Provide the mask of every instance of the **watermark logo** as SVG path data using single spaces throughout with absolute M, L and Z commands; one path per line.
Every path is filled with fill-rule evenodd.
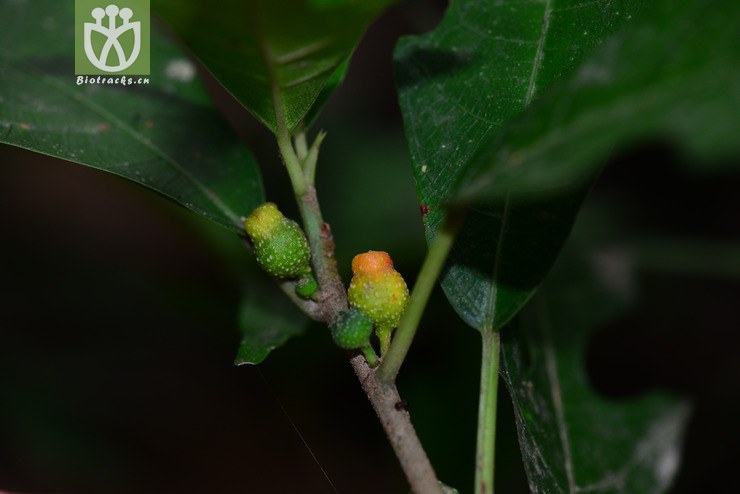
M 84 23 L 84 47 L 88 60 L 96 67 L 106 72 L 120 72 L 128 68 L 135 62 L 141 51 L 141 22 L 130 22 L 134 12 L 128 7 L 120 9 L 116 5 L 112 4 L 103 9 L 98 7 L 93 9 L 91 13 L 96 23 Z M 118 38 L 129 30 L 133 31 L 134 41 L 133 49 L 127 56 Z M 92 42 L 92 36 L 94 32 L 100 33 L 107 38 L 102 48 L 100 55 L 96 54 Z M 117 59 L 118 64 L 112 66 L 107 64 L 110 58 Z M 103 23 L 103 17 L 107 17 L 108 24 L 107 28 Z M 117 17 L 120 17 L 123 22 L 117 27 Z M 115 50 L 115 57 L 111 57 L 111 49 Z
M 149 64 L 150 20 L 149 0 L 119 0 L 114 4 L 104 4 L 105 0 L 75 0 L 76 40 L 75 73 L 79 75 L 128 75 L 148 75 L 150 70 Z

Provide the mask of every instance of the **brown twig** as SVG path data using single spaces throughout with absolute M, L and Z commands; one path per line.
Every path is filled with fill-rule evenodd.
M 306 189 L 305 193 L 297 197 L 299 208 L 301 212 L 304 227 L 312 252 L 312 264 L 319 287 L 319 291 L 316 299 L 320 307 L 318 316 L 320 321 L 330 324 L 347 306 L 347 295 L 338 272 L 337 262 L 334 256 L 334 242 L 330 227 L 323 219 L 320 209 L 315 187 L 309 184 Z
M 409 412 L 396 404 L 403 402 L 399 395 L 395 382 L 380 382 L 374 369 L 370 368 L 363 356 L 357 355 L 351 359 L 352 366 L 379 419 L 411 487 L 414 494 L 443 494 L 433 468 L 411 422 Z M 337 264 L 334 255 L 334 242 L 329 225 L 323 221 L 314 185 L 309 185 L 304 193 L 297 198 L 307 236 L 312 249 L 312 263 L 319 286 L 319 294 L 316 299 L 318 308 L 310 307 L 316 311 L 308 315 L 326 323 L 331 323 L 344 310 L 348 307 L 346 291 L 338 272 Z
M 312 175 L 307 177 L 293 146 L 291 135 L 287 128 L 277 96 L 275 106 L 278 129 L 276 135 L 281 155 L 288 171 L 302 218 L 303 224 L 311 249 L 313 270 L 320 289 L 315 298 L 316 306 L 298 303 L 314 319 L 330 324 L 348 307 L 346 290 L 339 274 L 334 253 L 334 242 L 330 227 L 323 219 Z M 350 361 L 369 399 L 377 414 L 410 484 L 414 494 L 442 494 L 438 480 L 411 422 L 408 412 L 395 406 L 401 401 L 394 381 L 384 382 L 378 380 L 375 371 L 369 367 L 362 356 L 357 356 Z
M 378 379 L 375 370 L 369 367 L 363 356 L 359 355 L 352 358 L 351 363 L 357 376 L 379 419 L 411 487 L 414 494 L 443 494 L 433 468 L 413 426 L 409 413 L 406 409 L 394 383 L 384 383 Z

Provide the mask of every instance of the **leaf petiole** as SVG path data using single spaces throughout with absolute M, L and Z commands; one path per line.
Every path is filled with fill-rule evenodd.
M 306 180 L 300 162 L 293 145 L 289 131 L 284 125 L 279 125 L 280 129 L 276 136 L 280 154 L 287 169 L 294 192 L 297 198 L 304 195 L 307 189 Z M 278 120 L 279 124 L 282 122 Z
M 463 218 L 459 211 L 451 211 L 447 217 L 443 226 L 436 237 L 425 259 L 413 289 L 408 303 L 387 353 L 383 356 L 383 360 L 378 370 L 378 377 L 382 382 L 389 383 L 394 381 L 410 347 L 429 298 L 453 244 Z
M 494 490 L 496 418 L 500 353 L 500 332 L 488 329 L 482 333 L 482 350 L 480 384 L 478 420 L 475 484 L 474 494 L 492 494 Z

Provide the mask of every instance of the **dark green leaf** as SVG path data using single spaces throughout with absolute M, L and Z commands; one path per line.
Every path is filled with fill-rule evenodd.
M 284 344 L 292 337 L 302 334 L 308 324 L 308 319 L 280 290 L 271 280 L 267 280 L 261 273 L 255 273 L 243 296 L 239 313 L 239 326 L 242 336 L 241 342 L 235 362 L 236 365 L 257 364 L 263 361 L 271 351 Z
M 653 2 L 624 30 L 604 42 L 567 81 L 556 87 L 493 139 L 472 164 L 466 175 L 466 186 L 460 193 L 467 197 L 500 198 L 512 192 L 541 195 L 556 190 L 584 188 L 601 167 L 605 157 L 614 147 L 629 145 L 647 138 L 665 139 L 689 152 L 688 164 L 704 166 L 709 162 L 737 165 L 737 159 L 722 159 L 740 152 L 740 53 L 740 2 L 718 0 L 698 0 L 679 2 L 662 0 Z
M 153 8 L 170 23 L 209 70 L 241 103 L 274 132 L 278 130 L 277 114 L 283 117 L 289 131 L 305 118 L 330 80 L 336 78 L 337 70 L 350 56 L 369 23 L 391 0 L 336 1 L 282 0 L 231 0 L 215 3 L 199 0 L 152 0 Z
M 458 0 L 451 5 L 440 26 L 430 34 L 402 40 L 395 53 L 400 102 L 423 210 L 428 241 L 433 239 L 445 216 L 443 205 L 454 195 L 460 175 L 471 160 L 505 122 L 520 112 L 553 83 L 571 72 L 576 64 L 586 53 L 627 20 L 639 2 L 625 1 L 521 2 L 477 0 Z M 530 297 L 551 264 L 567 234 L 584 191 L 544 202 L 522 202 L 510 197 L 488 204 L 473 207 L 450 259 L 441 284 L 457 312 L 474 328 L 501 328 Z
M 349 68 L 350 59 L 347 59 L 335 70 L 320 93 L 304 120 L 305 129 L 311 127 L 320 114 L 324 107 L 328 102 L 336 89 L 341 85 L 345 78 Z
M 580 251 L 578 256 L 559 263 L 532 302 L 521 314 L 520 324 L 502 335 L 502 375 L 512 397 L 524 463 L 532 492 L 563 493 L 658 494 L 666 491 L 677 472 L 683 431 L 687 422 L 689 407 L 685 402 L 662 393 L 655 393 L 621 402 L 599 396 L 591 387 L 584 366 L 584 357 L 589 337 L 598 328 L 618 315 L 627 305 L 625 286 L 615 282 L 614 266 L 588 251 Z
M 177 47 L 157 33 L 152 33 L 150 85 L 77 85 L 74 73 L 74 3 L 54 0 L 36 0 L 32 2 L 2 2 L 0 8 L 0 141 L 110 172 L 138 182 L 235 231 L 241 231 L 239 216 L 247 213 L 263 200 L 262 188 L 254 159 L 212 107 L 196 77 L 194 66 Z

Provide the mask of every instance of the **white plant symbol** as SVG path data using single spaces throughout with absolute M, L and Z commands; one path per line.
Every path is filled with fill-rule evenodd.
M 97 21 L 93 23 L 84 23 L 84 48 L 87 57 L 92 64 L 99 69 L 106 72 L 119 72 L 131 66 L 138 58 L 141 48 L 141 25 L 139 21 L 129 22 L 133 15 L 133 11 L 129 8 L 119 9 L 117 5 L 112 4 L 103 9 L 99 7 L 92 10 L 91 15 Z M 126 57 L 118 38 L 128 30 L 132 30 L 134 34 L 134 45 L 130 56 Z M 98 32 L 107 38 L 99 55 L 94 52 L 92 41 L 92 32 Z M 118 65 L 112 66 L 107 64 L 111 49 L 115 50 L 118 60 Z M 118 15 L 123 21 L 121 25 L 116 27 Z M 103 26 L 103 19 L 108 16 L 108 26 Z

